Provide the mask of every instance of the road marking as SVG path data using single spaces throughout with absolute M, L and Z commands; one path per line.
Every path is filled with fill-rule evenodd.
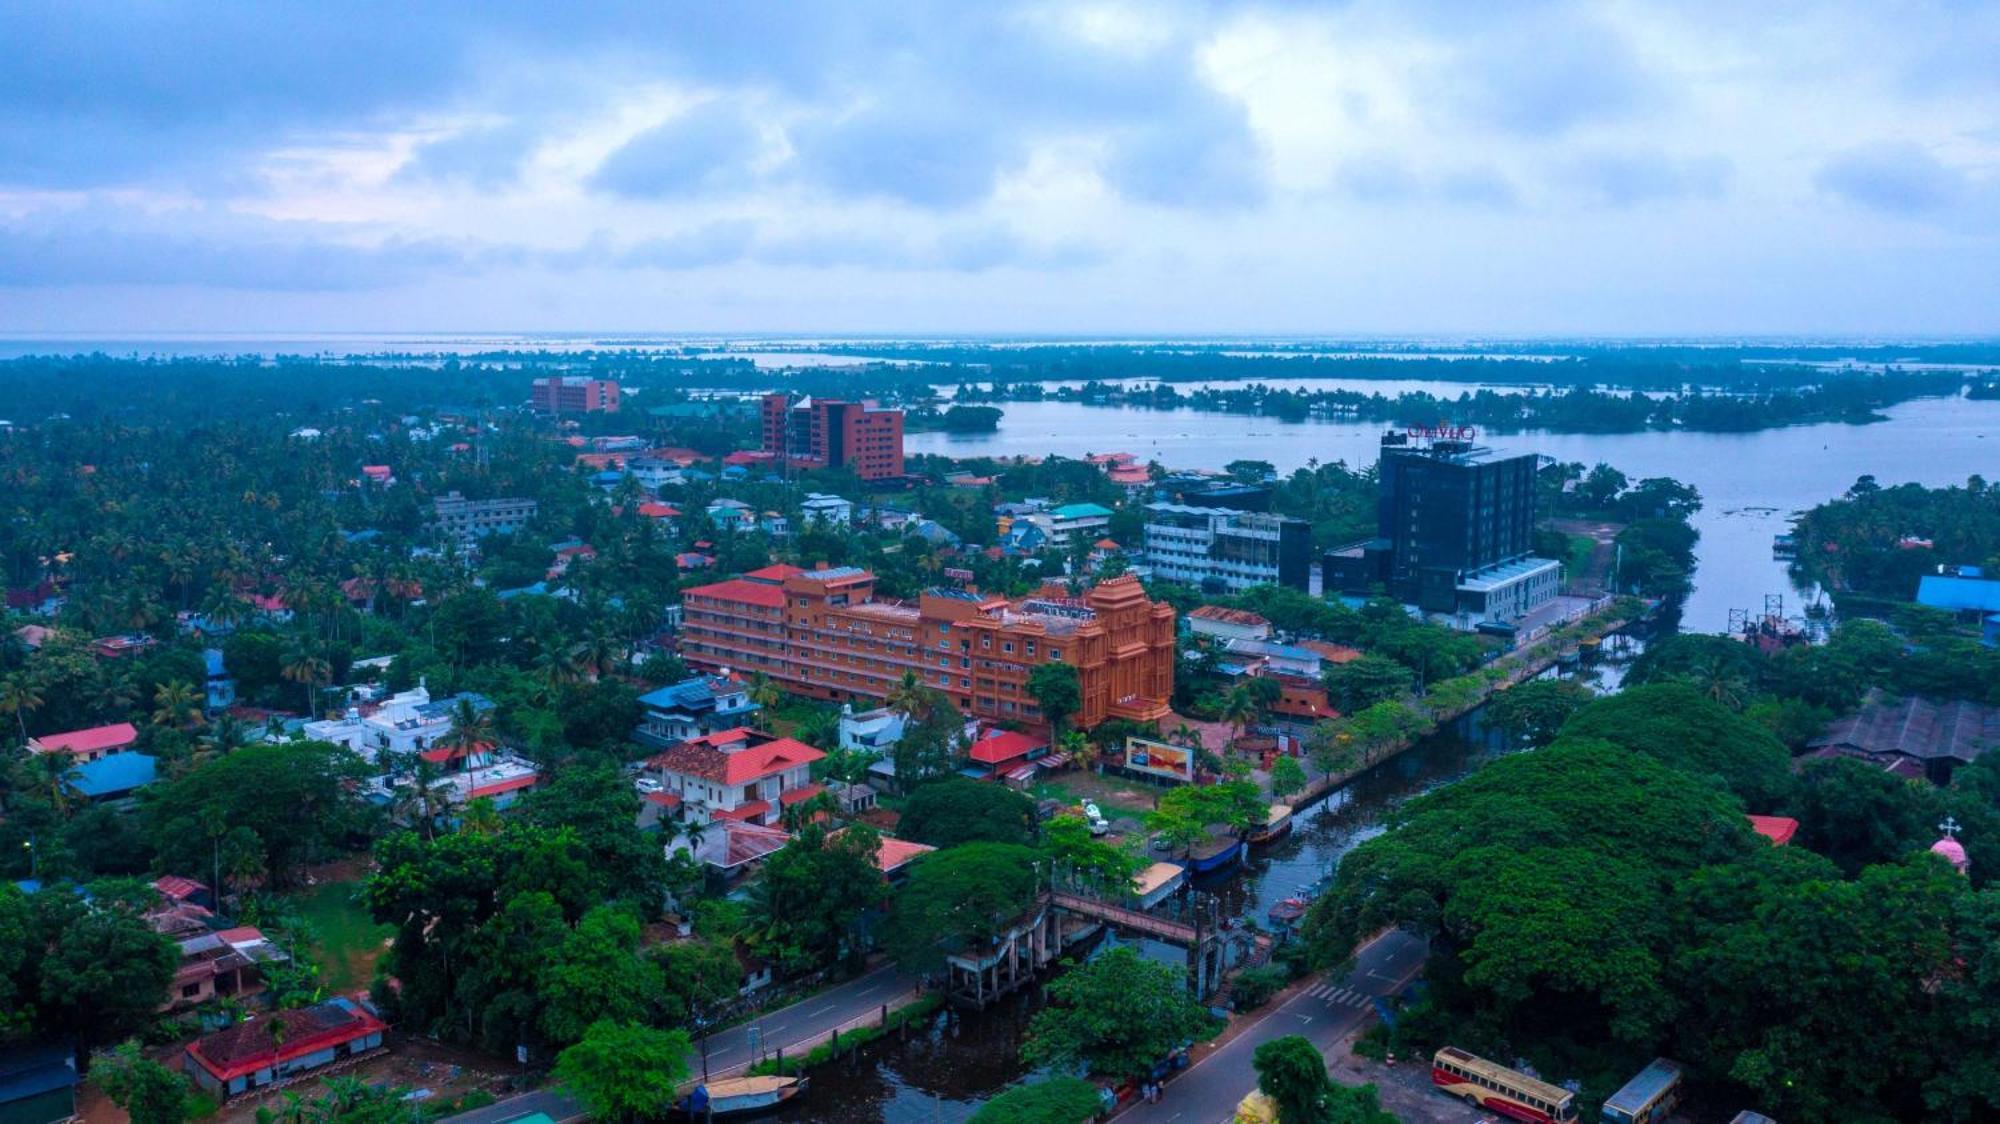
M 1386 982 L 1393 983 L 1397 982 L 1399 977 L 1395 975 L 1390 975 L 1371 970 L 1367 975 L 1371 978 L 1382 980 Z
M 1313 1016 L 1300 1014 L 1294 1014 L 1296 1018 L 1300 1019 L 1302 1023 L 1308 1024 L 1313 1020 Z
M 830 1004 L 810 1013 L 809 1017 L 817 1017 L 835 1009 L 836 1005 Z

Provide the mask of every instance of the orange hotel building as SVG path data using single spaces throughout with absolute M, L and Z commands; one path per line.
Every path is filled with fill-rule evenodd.
M 882 700 L 909 670 L 949 696 L 967 717 L 1047 726 L 1025 684 L 1033 666 L 1055 660 L 1076 666 L 1083 699 L 1074 721 L 1087 728 L 1113 717 L 1149 723 L 1168 716 L 1175 665 L 1175 611 L 1150 599 L 1131 575 L 1103 582 L 1073 599 L 1058 585 L 1018 600 L 957 590 L 932 589 L 914 604 L 875 599 L 875 575 L 853 566 L 807 570 L 777 564 L 727 581 L 684 590 L 681 653 L 688 663 L 699 668 L 763 674 L 794 693 L 827 700 Z

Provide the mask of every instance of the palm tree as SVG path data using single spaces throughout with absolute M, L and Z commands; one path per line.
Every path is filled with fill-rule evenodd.
M 579 673 L 591 680 L 595 680 L 609 673 L 616 665 L 619 653 L 617 642 L 610 632 L 600 627 L 592 627 L 583 639 L 571 647 L 570 657 L 573 665 Z
M 438 744 L 462 754 L 491 746 L 494 741 L 494 724 L 490 711 L 479 708 L 469 696 L 461 695 L 457 700 L 451 715 L 451 726 Z
M 151 719 L 155 725 L 176 729 L 188 729 L 200 724 L 203 716 L 202 702 L 194 687 L 186 681 L 175 680 L 162 683 L 156 688 L 153 699 L 155 706 Z
M 564 653 L 552 647 L 543 649 L 534 661 L 530 673 L 544 699 L 553 699 L 563 686 L 574 682 L 579 678 L 576 663 Z
M 232 630 L 243 622 L 248 616 L 249 606 L 224 583 L 216 588 L 203 603 L 202 616 L 212 625 Z
M 1084 732 L 1077 730 L 1065 731 L 1060 740 L 1059 750 L 1086 771 L 1094 770 L 1100 755 L 1099 748 Z
M 45 702 L 39 683 L 26 673 L 17 673 L 0 680 L 0 710 L 13 715 L 16 719 L 21 741 L 25 744 L 28 738 L 25 722 L 26 713 L 41 709 Z
M 838 803 L 830 792 L 822 791 L 807 799 L 785 807 L 781 814 L 781 823 L 787 830 L 795 832 L 807 824 L 816 822 L 823 813 L 830 821 L 839 810 Z
M 67 819 L 73 808 L 86 798 L 75 783 L 78 776 L 73 757 L 69 752 L 60 750 L 32 754 L 26 765 L 27 777 L 23 787 L 42 794 L 59 819 Z
M 461 814 L 460 831 L 464 834 L 491 837 L 499 834 L 504 825 L 498 809 L 490 798 L 480 797 L 469 801 Z
M 216 719 L 198 741 L 199 750 L 207 755 L 206 761 L 225 756 L 252 743 L 255 739 L 249 727 L 234 716 L 225 713 Z
M 317 687 L 331 679 L 331 670 L 327 661 L 314 653 L 311 649 L 301 645 L 289 649 L 283 656 L 281 674 L 286 679 L 304 686 L 308 700 L 308 712 L 310 717 L 317 719 Z
M 1170 743 L 1186 747 L 1200 749 L 1204 747 L 1201 731 L 1182 720 L 1172 732 L 1168 734 L 1167 739 Z
M 901 678 L 888 694 L 885 701 L 888 706 L 916 722 L 921 722 L 928 717 L 934 706 L 934 692 L 917 678 L 914 672 L 906 670 Z
M 99 688 L 96 701 L 101 712 L 110 717 L 121 717 L 127 715 L 139 699 L 139 690 L 134 678 L 129 672 L 113 672 L 104 677 Z
M 764 674 L 759 673 L 754 676 L 749 695 L 752 700 L 767 711 L 779 704 L 783 698 L 783 691 Z
M 1240 741 L 1248 726 L 1257 719 L 1258 703 L 1244 686 L 1238 685 L 1227 694 L 1224 699 L 1221 718 L 1235 729 L 1235 738 Z

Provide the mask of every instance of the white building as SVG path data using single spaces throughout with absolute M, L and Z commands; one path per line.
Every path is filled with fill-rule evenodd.
M 1466 574 L 1457 584 L 1458 620 L 1462 627 L 1476 627 L 1481 624 L 1508 625 L 1552 602 L 1558 593 L 1561 580 L 1561 564 L 1557 560 L 1527 557 Z
M 851 705 L 844 704 L 839 722 L 838 744 L 843 750 L 885 753 L 902 738 L 906 722 L 905 715 L 886 706 L 858 713 L 854 712 Z
M 1147 504 L 1144 557 L 1157 576 L 1214 591 L 1237 591 L 1259 585 L 1279 584 L 1302 590 L 1308 589 L 1312 562 L 1311 529 L 1305 522 L 1279 515 L 1168 503 Z
M 691 824 L 724 821 L 770 826 L 780 823 L 783 809 L 823 791 L 823 786 L 810 780 L 810 765 L 826 757 L 823 752 L 797 741 L 739 727 L 691 739 L 649 759 L 647 765 L 659 783 L 659 792 L 648 798 L 669 811 L 681 813 Z
M 800 505 L 805 526 L 816 523 L 830 527 L 849 527 L 852 522 L 854 505 L 849 501 L 836 495 L 817 493 L 809 493 Z
M 1049 546 L 1066 551 L 1078 536 L 1088 542 L 1094 542 L 1106 533 L 1113 513 L 1100 505 L 1089 503 L 1074 503 L 1026 516 L 1027 520 L 1041 528 L 1048 537 Z
M 423 685 L 391 696 L 365 716 L 357 709 L 350 709 L 341 717 L 306 723 L 302 728 L 305 738 L 345 745 L 375 764 L 383 752 L 406 754 L 430 750 L 451 730 L 452 718 L 460 698 L 470 699 L 476 711 L 483 713 L 492 709 L 493 702 L 473 692 L 434 701 Z

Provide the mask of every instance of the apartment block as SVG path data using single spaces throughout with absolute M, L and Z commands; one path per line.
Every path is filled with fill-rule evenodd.
M 1278 515 L 1171 503 L 1154 503 L 1146 506 L 1145 559 L 1157 577 L 1194 585 L 1215 593 L 1239 591 L 1256 585 L 1278 584 L 1304 591 L 1309 588 L 1312 554 L 1310 526 L 1301 520 Z
M 767 395 L 762 404 L 762 449 L 790 466 L 806 468 L 847 467 L 863 480 L 896 479 L 905 475 L 903 446 L 904 416 L 902 410 L 882 409 L 869 404 L 829 399 L 799 398 L 780 392 Z
M 619 411 L 620 385 L 615 381 L 572 376 L 545 378 L 534 380 L 531 391 L 532 408 L 538 412 L 554 414 L 603 412 L 612 413 Z

